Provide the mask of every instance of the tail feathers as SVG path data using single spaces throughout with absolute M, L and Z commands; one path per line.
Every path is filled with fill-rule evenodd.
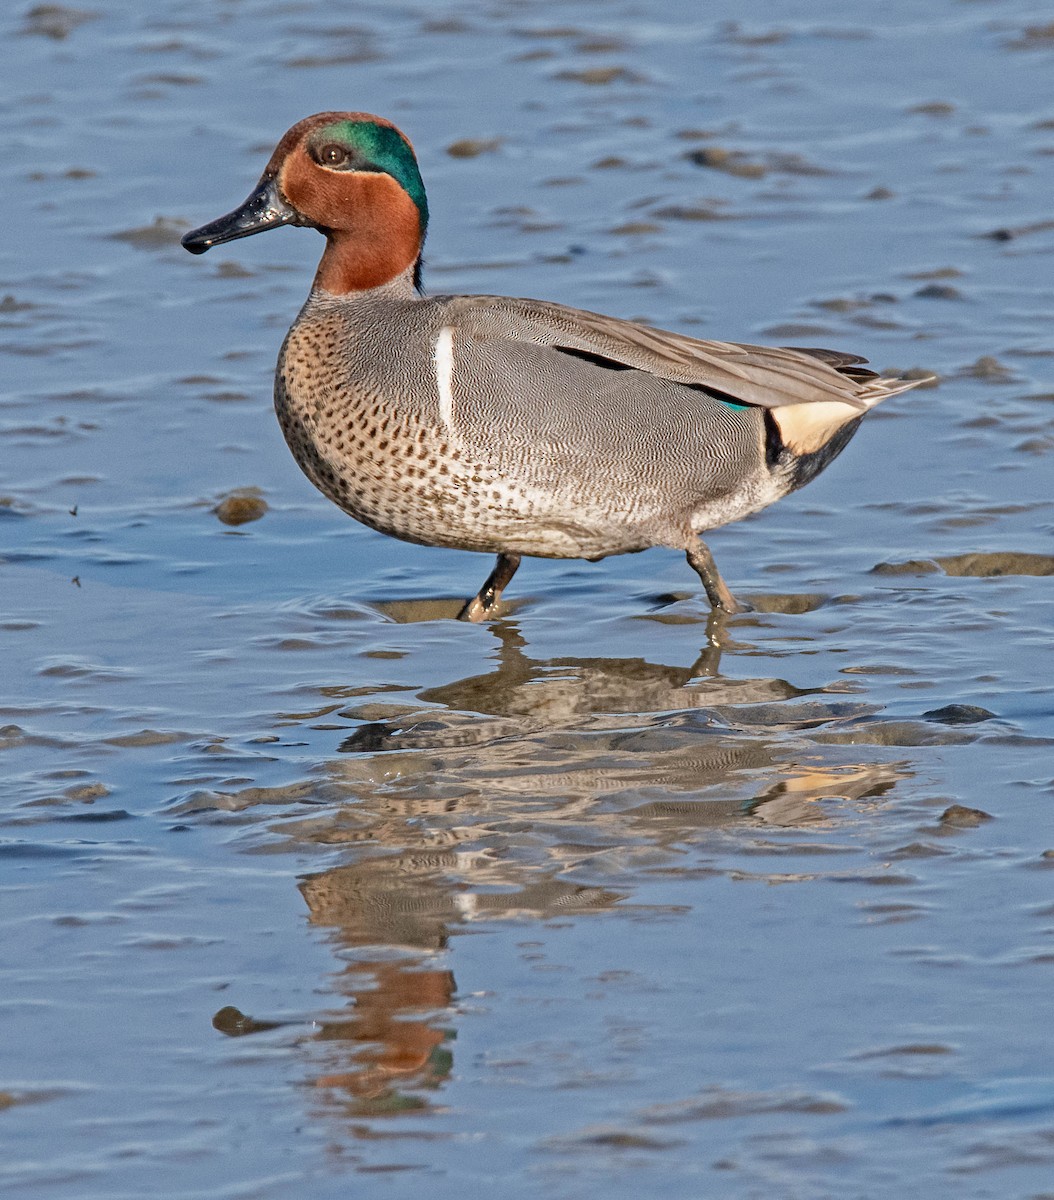
M 784 447 L 799 456 L 815 454 L 834 439 L 839 430 L 885 399 L 918 386 L 924 379 L 918 378 L 908 379 L 892 376 L 883 376 L 862 366 L 867 360 L 855 355 L 815 348 L 787 347 L 826 363 L 858 385 L 853 396 L 847 397 L 845 402 L 824 400 L 776 407 L 769 410 Z
M 840 374 L 860 385 L 854 398 L 847 397 L 847 403 L 852 404 L 854 399 L 859 402 L 859 408 L 866 410 L 888 397 L 911 389 L 926 381 L 929 376 L 907 379 L 900 377 L 882 375 L 866 367 L 867 359 L 858 355 L 821 348 L 783 347 L 825 362 Z
M 823 348 L 787 346 L 782 349 L 791 350 L 818 359 L 833 367 L 841 373 L 856 377 L 875 377 L 877 373 L 868 369 L 856 370 L 868 362 L 866 358 L 855 354 Z
M 842 427 L 855 420 L 886 398 L 917 386 L 922 380 L 914 379 L 908 380 L 876 376 L 859 389 L 855 398 L 856 403 L 833 401 L 817 401 L 778 407 L 768 410 L 778 429 L 783 445 L 795 455 L 808 455 L 816 452 L 832 439 Z
M 861 389 L 860 398 L 868 408 L 891 396 L 910 390 L 933 379 L 932 374 L 908 379 L 900 377 L 876 375 L 873 379 L 867 381 Z

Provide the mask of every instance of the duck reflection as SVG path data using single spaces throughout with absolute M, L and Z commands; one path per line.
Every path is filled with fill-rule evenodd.
M 423 857 L 407 852 L 391 856 L 367 859 L 304 878 L 298 886 L 309 908 L 311 923 L 333 929 L 333 941 L 351 961 L 334 980 L 335 989 L 352 1003 L 347 1013 L 320 1022 L 314 1055 L 321 1057 L 314 1083 L 347 1116 L 395 1114 L 427 1107 L 426 1094 L 439 1086 L 451 1068 L 451 1055 L 445 1044 L 453 1035 L 445 1016 L 456 992 L 453 972 L 438 963 L 447 940 L 447 924 L 457 916 L 440 871 Z
M 830 751 L 802 741 L 802 735 L 859 718 L 874 710 L 839 691 L 800 688 L 780 678 L 731 679 L 718 673 L 725 622 L 721 614 L 711 618 L 707 643 L 695 661 L 684 667 L 653 663 L 640 658 L 532 658 L 515 621 L 494 622 L 492 630 L 498 640 L 494 670 L 418 691 L 416 704 L 378 720 L 365 720 L 338 745 L 343 757 L 328 764 L 329 778 L 370 790 L 389 815 L 428 817 L 432 837 L 456 838 L 464 827 L 477 837 L 484 824 L 495 835 L 528 818 L 535 833 L 558 819 L 567 830 L 572 817 L 616 840 L 627 831 L 627 817 L 676 798 L 678 811 L 693 812 L 707 823 L 735 821 L 780 810 L 789 814 L 787 796 L 794 795 L 800 821 L 811 819 L 808 802 L 831 794 L 855 800 L 890 776 L 890 764 L 832 763 Z M 362 809 L 341 812 L 323 835 L 332 840 L 354 840 Z M 467 827 L 445 819 L 452 814 L 471 819 Z
M 494 670 L 419 691 L 413 704 L 385 705 L 383 719 L 362 720 L 363 709 L 344 709 L 343 718 L 359 722 L 309 783 L 296 785 L 297 800 L 316 802 L 309 816 L 302 807 L 282 821 L 281 832 L 302 846 L 344 847 L 349 860 L 301 880 L 312 924 L 326 928 L 344 965 L 333 983 L 348 1007 L 321 1021 L 311 1042 L 312 1074 L 327 1109 L 351 1117 L 390 1115 L 427 1109 L 451 1071 L 456 991 L 450 939 L 478 923 L 513 918 L 531 922 L 628 906 L 645 872 L 692 875 L 712 833 L 720 829 L 724 853 L 742 854 L 785 831 L 832 824 L 850 806 L 874 802 L 907 773 L 900 762 L 861 761 L 859 746 L 821 744 L 809 737 L 874 711 L 843 692 L 798 688 L 782 679 L 726 679 L 718 673 L 723 630 L 715 627 L 696 662 L 681 668 L 633 658 L 532 658 L 516 623 L 507 619 L 491 626 L 497 640 Z
M 650 713 L 714 703 L 743 703 L 783 699 L 808 694 L 785 681 L 773 679 L 736 680 L 719 675 L 721 655 L 729 643 L 728 616 L 715 610 L 708 615 L 705 644 L 692 664 L 681 667 L 648 662 L 642 658 L 570 657 L 536 660 L 527 655 L 527 643 L 517 622 L 510 619 L 491 622 L 490 629 L 497 641 L 494 671 L 419 692 L 420 700 L 453 709 L 503 716 L 531 716 L 547 722 L 594 714 Z M 433 618 L 436 601 L 401 601 L 375 606 L 400 622 Z
M 407 849 L 401 853 L 366 859 L 303 878 L 299 888 L 308 906 L 312 924 L 331 928 L 334 943 L 351 962 L 334 980 L 335 989 L 349 998 L 348 1013 L 320 1022 L 311 1055 L 323 1058 L 313 1082 L 327 1098 L 327 1107 L 350 1117 L 395 1115 L 430 1108 L 429 1094 L 440 1086 L 452 1069 L 452 1007 L 456 989 L 453 972 L 442 964 L 450 930 L 469 919 L 516 914 L 534 919 L 607 908 L 623 897 L 619 892 L 553 879 L 525 879 L 518 889 L 487 895 L 475 895 L 463 879 L 467 860 L 460 854 Z
M 499 640 L 495 671 L 420 692 L 420 700 L 451 708 L 499 715 L 531 717 L 547 722 L 594 715 L 654 713 L 718 703 L 733 704 L 785 699 L 808 694 L 785 681 L 776 679 L 733 680 L 719 675 L 719 666 L 726 639 L 727 616 L 712 612 L 707 624 L 707 642 L 695 660 L 685 668 L 652 663 L 640 658 L 584 658 L 560 657 L 538 662 L 526 654 L 526 643 L 516 622 L 497 622 L 492 629 Z

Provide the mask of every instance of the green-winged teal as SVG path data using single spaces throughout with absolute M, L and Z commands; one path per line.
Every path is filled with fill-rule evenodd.
M 684 550 L 715 609 L 740 611 L 699 533 L 757 511 L 811 480 L 843 449 L 869 407 L 919 381 L 877 376 L 858 356 L 817 349 L 773 348 L 700 340 L 549 302 L 494 296 L 424 296 L 419 292 L 421 255 L 428 217 L 425 190 L 410 142 L 394 125 L 372 114 L 327 112 L 303 119 L 283 135 L 254 191 L 239 208 L 182 238 L 191 253 L 285 224 L 314 227 L 327 239 L 311 294 L 283 343 L 276 373 L 275 406 L 288 446 L 309 480 L 347 513 L 377 530 L 409 541 L 497 554 L 496 568 L 460 616 L 479 621 L 492 611 L 524 555 L 592 560 L 660 545 Z

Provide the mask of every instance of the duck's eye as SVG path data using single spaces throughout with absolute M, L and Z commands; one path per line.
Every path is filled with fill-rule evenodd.
M 318 153 L 319 161 L 323 164 L 329 166 L 339 166 L 347 162 L 350 158 L 350 153 L 347 148 L 337 143 L 327 143 L 321 147 Z

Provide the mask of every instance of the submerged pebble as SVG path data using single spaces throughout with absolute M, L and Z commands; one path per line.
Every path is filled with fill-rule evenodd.
M 1054 556 L 1050 555 L 1022 552 L 1002 551 L 998 552 L 978 552 L 927 559 L 914 559 L 897 562 L 879 563 L 872 568 L 872 573 L 883 575 L 913 574 L 918 575 L 931 574 L 942 571 L 949 576 L 966 577 L 992 577 L 1008 575 L 1035 576 L 1048 576 L 1054 574 Z
M 978 706 L 963 704 L 951 704 L 922 713 L 923 719 L 949 725 L 970 724 L 995 719 L 995 714 L 986 709 Z
M 251 491 L 246 491 L 229 494 L 212 510 L 222 523 L 232 526 L 237 526 L 261 519 L 268 511 L 267 501 L 261 496 Z
M 469 138 L 464 138 L 449 144 L 446 148 L 446 153 L 450 156 L 456 158 L 473 158 L 486 153 L 491 153 L 499 149 L 502 144 L 502 139 L 498 138 L 487 139 Z
M 56 40 L 64 40 L 82 24 L 96 19 L 100 16 L 99 12 L 78 9 L 58 4 L 40 4 L 32 7 L 26 14 L 22 33 L 43 36 Z
M 982 810 L 957 804 L 949 806 L 941 815 L 940 820 L 941 826 L 960 828 L 972 828 L 984 823 L 993 819 L 991 815 Z
M 158 215 L 150 225 L 118 231 L 108 236 L 114 240 L 127 242 L 136 247 L 151 249 L 174 245 L 178 245 L 180 239 L 189 226 L 185 220 Z

